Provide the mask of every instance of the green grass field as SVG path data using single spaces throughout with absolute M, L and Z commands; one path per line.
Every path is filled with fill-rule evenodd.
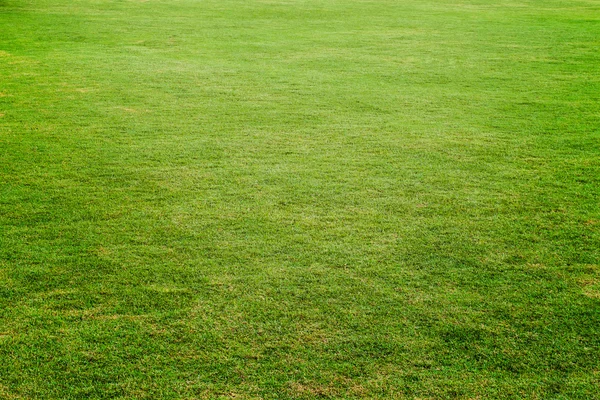
M 600 399 L 600 0 L 0 0 L 0 399 L 317 399 Z

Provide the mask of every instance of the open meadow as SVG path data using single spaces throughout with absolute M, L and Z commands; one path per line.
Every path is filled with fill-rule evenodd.
M 600 399 L 600 0 L 0 0 L 0 399 Z

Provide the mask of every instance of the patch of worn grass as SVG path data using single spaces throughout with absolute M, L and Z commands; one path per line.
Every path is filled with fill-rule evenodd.
M 600 5 L 595 1 L 355 1 L 193 1 L 0 0 L 0 396 L 4 398 L 242 398 L 600 398 L 599 340 L 600 166 Z

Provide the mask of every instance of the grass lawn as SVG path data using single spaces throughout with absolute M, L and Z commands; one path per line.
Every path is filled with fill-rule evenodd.
M 313 399 L 318 398 L 363 399 L 600 399 L 600 1 L 587 0 L 0 0 L 0 399 Z

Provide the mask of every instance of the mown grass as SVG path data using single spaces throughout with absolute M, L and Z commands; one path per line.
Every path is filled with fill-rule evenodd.
M 349 398 L 600 398 L 600 3 L 593 1 L 376 0 L 201 0 L 0 0 L 0 398 L 23 398 Z

